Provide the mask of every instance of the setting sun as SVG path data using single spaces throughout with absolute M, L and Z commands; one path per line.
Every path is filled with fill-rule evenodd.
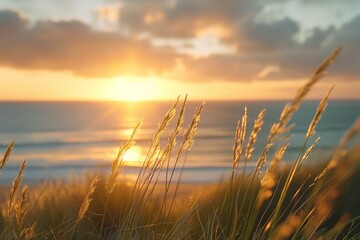
M 142 151 L 141 147 L 137 146 L 133 146 L 124 154 L 124 158 L 123 159 L 126 165 L 139 165 L 142 159 Z
M 115 78 L 112 84 L 110 84 L 108 96 L 112 99 L 122 101 L 143 101 L 155 99 L 159 99 L 159 95 L 157 83 L 156 79 L 147 78 L 123 77 Z

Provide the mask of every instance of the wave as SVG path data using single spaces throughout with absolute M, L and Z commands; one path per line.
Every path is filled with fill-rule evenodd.
M 82 181 L 86 180 L 87 176 L 90 176 L 94 174 L 104 174 L 105 177 L 111 170 L 111 166 L 92 166 L 76 165 L 72 165 L 42 166 L 27 166 L 24 182 L 28 184 L 40 184 L 46 181 L 65 181 L 65 182 L 74 180 Z M 199 167 L 185 167 L 184 169 L 176 168 L 174 172 L 174 179 L 177 179 L 182 174 L 182 182 L 187 183 L 211 183 L 222 180 L 225 176 L 230 175 L 232 171 L 232 167 L 204 166 Z M 128 166 L 124 166 L 119 177 L 121 179 L 134 181 L 140 172 L 140 167 Z M 18 172 L 18 166 L 9 166 L 3 170 L 0 180 L 0 184 L 9 184 Z M 165 169 L 160 173 L 159 182 L 161 183 L 165 182 Z M 248 171 L 252 170 L 253 166 L 247 166 Z
M 16 139 L 16 148 L 48 148 L 59 147 L 72 146 L 99 145 L 112 145 L 116 146 L 120 143 L 128 140 L 128 137 L 122 137 L 104 138 L 100 139 L 96 135 L 94 136 L 85 137 L 77 138 L 76 137 L 65 139 L 67 138 L 61 138 L 53 140 L 46 139 L 40 139 L 38 138 L 33 140 L 21 139 Z M 231 138 L 234 136 L 231 134 L 213 134 L 198 134 L 195 138 L 199 140 L 204 139 L 216 139 Z M 142 145 L 151 142 L 153 136 L 142 136 L 135 138 L 136 142 Z M 0 148 L 6 148 L 11 140 L 4 140 L 0 141 Z M 165 135 L 161 140 L 166 142 L 168 136 Z M 181 141 L 182 136 L 178 137 Z
M 38 137 L 37 134 L 30 133 L 31 136 L 16 138 L 16 148 L 50 148 L 72 146 L 102 145 L 111 145 L 116 146 L 120 143 L 128 140 L 128 137 L 101 137 L 101 133 L 94 133 L 93 135 L 77 137 L 75 132 L 73 137 L 63 137 L 62 134 L 55 138 Z M 217 131 L 202 129 L 196 136 L 197 141 L 206 140 L 216 140 L 227 139 L 232 140 L 234 137 L 234 133 L 224 130 L 220 131 L 220 130 Z M 324 127 L 319 127 L 316 129 L 318 133 L 325 134 L 341 134 L 347 130 L 347 126 L 328 126 Z M 149 143 L 152 139 L 152 135 L 145 136 L 141 135 L 136 138 L 136 142 L 141 145 Z M 305 135 L 307 131 L 307 128 L 299 128 L 292 131 L 293 136 Z M 11 139 L 0 139 L 0 148 L 6 148 Z M 167 141 L 167 134 L 160 140 Z M 260 134 L 266 136 L 267 132 L 265 131 Z M 181 140 L 182 136 L 180 136 L 179 141 Z

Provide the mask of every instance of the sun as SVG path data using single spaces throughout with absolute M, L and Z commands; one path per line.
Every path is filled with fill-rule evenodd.
M 150 78 L 123 77 L 122 77 L 116 77 L 110 85 L 108 94 L 111 99 L 121 101 L 139 101 L 156 100 L 161 98 L 158 88 L 158 82 L 156 79 Z
M 126 151 L 123 157 L 123 160 L 126 165 L 138 165 L 141 163 L 142 159 L 142 148 L 138 146 L 134 146 L 132 147 Z

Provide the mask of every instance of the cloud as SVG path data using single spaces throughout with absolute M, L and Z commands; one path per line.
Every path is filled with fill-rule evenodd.
M 314 28 L 303 41 L 298 40 L 301 27 L 299 23 L 288 17 L 266 21 L 261 21 L 266 5 L 262 0 L 251 0 L 239 1 L 233 0 L 219 1 L 213 0 L 203 1 L 181 0 L 170 6 L 155 0 L 141 0 L 139 1 L 126 1 L 123 6 L 121 14 L 121 25 L 129 30 L 132 34 L 146 33 L 156 38 L 187 39 L 197 37 L 202 30 L 218 27 L 225 30 L 226 34 L 217 34 L 221 43 L 236 47 L 237 51 L 235 55 L 211 55 L 206 58 L 196 59 L 184 59 L 183 63 L 187 72 L 182 79 L 186 79 L 190 76 L 195 79 L 219 79 L 235 81 L 245 81 L 254 80 L 268 66 L 278 66 L 279 70 L 265 75 L 267 79 L 287 79 L 308 77 L 320 62 L 335 49 L 340 46 L 346 46 L 341 58 L 337 62 L 338 66 L 331 71 L 332 76 L 353 79 L 360 74 L 360 69 L 355 65 L 360 65 L 360 61 L 357 56 L 353 56 L 349 53 L 357 50 L 360 37 L 353 32 L 359 31 L 354 19 L 339 28 L 331 26 L 326 29 Z M 147 21 L 143 16 L 160 16 L 154 21 Z M 268 1 L 268 4 L 279 2 L 278 0 Z M 345 62 L 353 61 L 351 64 Z
M 226 0 L 222 1 L 214 0 L 196 0 L 198 1 L 189 0 L 173 1 L 172 4 L 164 4 L 163 2 L 155 0 L 141 0 L 137 1 L 125 1 L 121 10 L 120 24 L 135 33 L 146 32 L 158 37 L 171 38 L 190 38 L 195 37 L 204 29 L 221 25 L 222 27 L 232 31 L 237 31 L 235 28 L 239 23 L 248 21 L 246 19 L 253 19 L 263 8 L 258 0 L 246 0 L 242 1 L 232 0 Z M 162 16 L 156 21 L 146 21 L 146 16 Z
M 280 49 L 287 49 L 295 47 L 297 44 L 294 39 L 296 34 L 298 33 L 300 29 L 298 23 L 288 18 L 285 18 L 280 20 L 268 23 L 262 22 L 248 22 L 246 25 L 238 26 L 243 29 L 239 35 L 233 37 L 232 41 L 236 42 L 241 50 L 242 51 L 252 52 L 267 51 L 271 51 L 273 52 Z
M 78 21 L 41 21 L 37 22 L 32 26 L 15 12 L 7 11 L 0 11 L 0 35 L 2 36 L 0 42 L 0 64 L 3 65 L 17 68 L 34 69 L 67 70 L 71 71 L 77 75 L 93 77 L 101 77 L 121 75 L 138 75 L 159 74 L 166 69 L 171 69 L 175 64 L 175 55 L 171 49 L 163 48 L 154 48 L 147 42 L 128 38 L 116 33 L 95 31 L 88 26 Z
M 343 79 L 360 80 L 360 44 L 359 46 L 360 38 L 360 15 L 351 21 L 345 24 L 337 31 L 330 37 L 332 37 L 328 44 L 328 48 L 333 48 L 338 45 L 343 46 L 344 48 L 339 60 L 334 66 L 334 73 L 343 78 Z
M 239 81 L 297 79 L 308 77 L 324 58 L 340 45 L 346 48 L 330 71 L 332 77 L 352 80 L 357 79 L 360 73 L 360 27 L 360 16 L 355 18 L 339 27 L 315 28 L 308 32 L 306 38 L 300 41 L 298 37 L 302 25 L 289 17 L 265 20 L 261 17 L 266 5 L 263 0 L 222 0 L 191 0 L 171 1 L 141 0 L 123 2 L 119 15 L 120 32 L 95 30 L 90 25 L 79 21 L 54 21 L 46 20 L 31 22 L 12 11 L 0 11 L 0 65 L 18 68 L 60 70 L 68 70 L 77 75 L 92 77 L 106 77 L 124 75 L 146 76 L 153 75 L 170 79 L 195 82 L 210 81 Z M 182 52 L 175 46 L 162 47 L 152 44 L 155 39 L 183 41 L 185 43 L 192 39 L 198 38 L 205 31 L 212 31 L 220 43 L 231 47 L 235 51 L 227 53 L 214 53 L 195 58 L 188 51 Z
M 337 0 L 298 0 L 301 2 L 305 4 L 325 4 L 334 3 L 339 4 L 339 1 Z M 350 6 L 350 4 L 359 3 L 359 0 L 346 0 L 347 1 L 343 1 L 347 3 L 344 5 L 348 5 L 350 8 L 349 4 Z

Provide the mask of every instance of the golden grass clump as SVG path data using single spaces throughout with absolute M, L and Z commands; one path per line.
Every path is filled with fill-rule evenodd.
M 2 169 L 7 163 L 13 150 L 15 143 L 15 141 L 12 141 L 8 146 L 2 159 L 0 163 L 0 169 Z
M 255 144 L 257 139 L 258 134 L 260 131 L 264 123 L 263 119 L 265 115 L 266 111 L 265 109 L 261 111 L 258 116 L 254 123 L 253 129 L 249 137 L 249 139 L 246 150 L 245 157 L 245 162 L 246 162 L 250 159 L 255 148 L 254 147 Z
M 21 192 L 21 196 L 20 198 L 14 206 L 14 210 L 15 214 L 17 229 L 19 233 L 17 237 L 20 239 L 33 239 L 35 236 L 35 229 L 36 223 L 32 223 L 30 226 L 26 221 L 26 220 L 28 216 L 30 208 L 30 204 L 28 196 L 28 187 L 24 186 Z
M 285 106 L 283 111 L 280 117 L 280 121 L 276 124 L 273 125 L 271 131 L 269 135 L 269 140 L 271 141 L 277 136 L 287 132 L 288 130 L 286 127 L 293 115 L 299 108 L 301 104 L 304 100 L 306 96 L 314 85 L 325 75 L 328 68 L 331 64 L 337 57 L 341 51 L 341 48 L 338 48 L 319 66 L 309 81 L 302 87 L 298 90 L 292 103 Z
M 83 217 L 84 217 L 86 212 L 88 211 L 90 204 L 92 200 L 93 195 L 96 189 L 96 187 L 100 179 L 98 176 L 96 176 L 91 183 L 88 191 L 86 195 L 82 204 L 81 204 L 77 219 L 77 223 L 79 223 Z
M 241 122 L 240 120 L 238 121 L 235 133 L 235 139 L 233 147 L 233 169 L 236 170 L 237 170 L 240 159 L 243 151 L 243 147 L 245 139 L 246 134 L 247 116 L 247 108 L 245 107 Z
M 273 174 L 277 167 L 279 162 L 282 160 L 285 153 L 289 145 L 290 144 L 286 144 L 286 145 L 280 148 L 275 154 L 273 159 L 270 163 L 269 167 L 267 168 L 266 172 L 263 177 L 261 181 L 261 185 L 263 186 L 267 184 L 268 178 L 270 178 L 272 174 Z
M 112 164 L 112 169 L 107 181 L 106 188 L 108 192 L 110 195 L 113 190 L 114 185 L 119 174 L 122 166 L 123 161 L 123 157 L 128 150 L 133 146 L 135 145 L 135 143 L 134 138 L 141 125 L 140 121 L 135 127 L 128 141 L 120 147 L 117 155 Z
M 327 105 L 328 98 L 334 87 L 332 87 L 321 101 L 314 116 L 312 121 L 309 126 L 308 130 L 306 134 L 306 138 L 308 139 L 315 134 L 315 128 L 316 126 L 319 122 L 323 113 L 325 112 Z
M 26 161 L 24 161 L 20 167 L 18 172 L 18 176 L 13 180 L 12 185 L 10 191 L 8 205 L 8 216 L 10 217 L 13 212 L 14 205 L 16 201 L 16 193 L 17 193 L 23 179 L 23 176 L 26 165 Z

